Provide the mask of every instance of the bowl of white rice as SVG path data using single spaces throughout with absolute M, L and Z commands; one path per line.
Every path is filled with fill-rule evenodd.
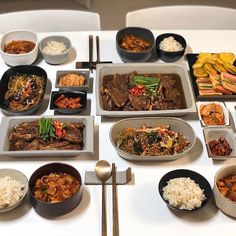
M 60 64 L 62 64 L 66 62 L 69 56 L 69 55 L 71 48 L 71 44 L 70 39 L 64 36 L 54 35 L 56 36 L 49 36 L 41 40 L 39 45 L 39 49 L 44 59 L 47 63 L 55 65 Z
M 26 176 L 21 172 L 17 170 L 13 169 L 0 169 L 0 212 L 4 212 L 9 211 L 17 207 L 24 199 L 28 191 L 28 180 Z
M 156 39 L 156 49 L 158 57 L 162 60 L 166 62 L 175 62 L 182 58 L 185 52 L 186 47 L 187 45 L 185 39 L 180 35 L 172 33 L 167 33 L 159 35 Z
M 192 212 L 200 209 L 206 205 L 212 195 L 212 189 L 208 181 L 203 176 L 196 172 L 190 170 L 184 169 L 178 169 L 169 172 L 162 177 L 159 183 L 159 191 L 160 195 L 170 209 L 187 212 Z

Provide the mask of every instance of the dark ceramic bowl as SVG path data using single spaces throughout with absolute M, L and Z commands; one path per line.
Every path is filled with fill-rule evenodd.
M 87 103 L 87 92 L 85 91 L 65 91 L 61 90 L 59 91 L 53 91 L 51 95 L 50 109 L 53 110 L 60 112 L 58 113 L 69 114 L 75 114 L 80 112 L 86 109 Z M 62 95 L 63 95 L 68 98 L 81 98 L 80 103 L 82 106 L 79 108 L 73 108 L 75 109 L 69 108 L 59 108 L 55 103 L 55 101 Z
M 116 45 L 117 51 L 122 61 L 127 62 L 144 62 L 149 61 L 153 54 L 155 46 L 155 39 L 153 34 L 149 29 L 138 27 L 127 27 L 118 31 L 116 35 Z M 126 36 L 127 35 L 133 35 L 140 38 L 148 40 L 150 43 L 150 47 L 145 50 L 141 52 L 136 52 L 128 51 L 124 49 L 120 46 L 122 38 Z
M 159 187 L 158 185 L 159 193 L 160 195 L 169 208 L 173 210 L 184 212 L 194 212 L 198 210 L 203 208 L 208 202 L 212 195 L 212 189 L 209 183 L 203 176 L 196 172 L 190 170 L 184 169 L 178 169 L 169 172 L 163 176 L 159 182 Z M 199 208 L 195 208 L 192 210 L 183 209 L 179 209 L 178 207 L 171 206 L 168 201 L 163 198 L 163 189 L 167 184 L 168 181 L 175 178 L 179 178 L 182 177 L 188 177 L 193 180 L 194 180 L 196 184 L 198 184 L 201 189 L 205 191 L 204 192 L 206 199 L 204 200 Z
M 156 39 L 156 49 L 158 57 L 165 62 L 173 62 L 177 61 L 184 55 L 185 51 L 187 45 L 185 39 L 180 35 L 172 33 L 166 33 L 159 35 Z M 164 51 L 160 49 L 160 45 L 161 41 L 162 41 L 166 38 L 170 37 L 171 36 L 178 42 L 182 45 L 183 49 L 179 51 L 170 52 L 168 51 Z
M 82 197 L 82 182 L 80 173 L 73 167 L 67 164 L 61 163 L 49 163 L 37 169 L 31 176 L 29 182 L 29 187 L 30 199 L 33 207 L 38 214 L 44 217 L 49 218 L 56 217 L 67 214 L 77 207 L 81 201 Z M 40 178 L 45 175 L 47 175 L 54 172 L 61 172 L 69 174 L 76 178 L 79 182 L 80 183 L 80 187 L 78 191 L 71 197 L 61 202 L 55 203 L 49 203 L 41 201 L 35 198 L 33 192 L 36 180 Z
M 30 115 L 36 112 L 42 104 L 45 91 L 47 82 L 47 73 L 41 68 L 37 66 L 29 65 L 21 65 L 10 68 L 6 71 L 5 72 L 2 77 L 0 83 L 0 107 L 5 114 L 10 115 L 18 115 L 16 116 L 23 115 Z M 33 106 L 29 109 L 21 111 L 19 111 L 13 110 L 9 108 L 4 97 L 8 89 L 8 84 L 11 77 L 12 76 L 17 74 L 19 74 L 36 75 L 42 77 L 44 81 L 44 87 L 43 92 L 41 95 L 39 102 Z

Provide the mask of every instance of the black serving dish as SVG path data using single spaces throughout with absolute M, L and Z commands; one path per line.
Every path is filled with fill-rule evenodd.
M 6 71 L 5 72 L 2 77 L 0 83 L 0 107 L 5 114 L 10 115 L 18 115 L 16 116 L 23 115 L 30 115 L 34 113 L 38 110 L 42 103 L 46 88 L 47 80 L 47 74 L 44 69 L 41 68 L 37 66 L 29 65 L 18 65 L 20 66 L 16 66 L 12 67 Z M 11 109 L 8 107 L 4 98 L 5 94 L 8 89 L 8 84 L 11 77 L 12 76 L 17 74 L 19 74 L 36 75 L 42 77 L 44 81 L 44 86 L 43 93 L 41 94 L 39 102 L 37 104 L 26 110 L 20 111 L 15 111 Z
M 87 92 L 85 91 L 65 91 L 62 90 L 58 91 L 53 91 L 51 95 L 50 109 L 58 112 L 64 114 L 74 114 L 79 113 L 84 110 L 86 109 L 87 103 Z M 57 107 L 54 103 L 62 94 L 66 96 L 64 97 L 71 98 L 81 98 L 80 103 L 82 106 L 79 108 L 71 109 L 73 108 L 61 108 Z
M 74 167 L 67 164 L 61 163 L 49 163 L 37 169 L 31 176 L 29 182 L 29 187 L 30 199 L 33 207 L 38 214 L 44 217 L 49 218 L 57 217 L 63 215 L 64 215 L 70 212 L 74 209 L 80 204 L 82 197 L 82 182 L 80 173 Z M 40 178 L 45 175 L 49 175 L 50 173 L 54 173 L 57 172 L 61 172 L 69 174 L 76 178 L 79 182 L 80 183 L 80 187 L 78 191 L 73 195 L 69 198 L 61 202 L 55 203 L 49 203 L 41 201 L 35 198 L 34 194 L 33 193 L 36 180 Z
M 235 93 L 230 95 L 222 94 L 224 95 L 200 95 L 199 93 L 198 86 L 196 80 L 197 78 L 194 76 L 193 71 L 193 67 L 192 69 L 193 64 L 197 61 L 197 56 L 200 54 L 195 53 L 193 54 L 186 54 L 186 58 L 189 66 L 190 76 L 190 78 L 192 85 L 195 97 L 198 101 L 232 101 L 236 99 L 236 95 Z M 236 65 L 236 62 L 234 62 L 234 65 Z
M 118 53 L 120 57 L 123 62 L 146 62 L 150 60 L 153 54 L 155 46 L 155 39 L 153 34 L 149 29 L 138 27 L 127 27 L 118 31 L 116 35 L 116 48 Z M 150 47 L 147 49 L 141 52 L 134 52 L 128 51 L 122 48 L 121 49 L 120 43 L 122 39 L 122 38 L 127 35 L 134 35 L 134 36 L 148 40 L 150 43 Z
M 177 169 L 167 173 L 160 179 L 158 188 L 160 196 L 161 196 L 163 200 L 167 205 L 170 209 L 182 212 L 193 212 L 197 211 L 201 209 L 207 204 L 210 199 L 212 195 L 212 189 L 207 179 L 198 173 L 191 170 L 185 169 Z M 196 184 L 198 184 L 200 188 L 204 190 L 204 192 L 206 199 L 202 202 L 201 207 L 197 208 L 192 209 L 194 210 L 180 209 L 178 208 L 170 205 L 168 201 L 163 198 L 163 189 L 167 184 L 168 181 L 175 178 L 179 178 L 182 177 L 188 177 L 193 180 L 194 180 Z
M 156 39 L 156 51 L 159 58 L 165 62 L 175 62 L 179 60 L 184 55 L 185 51 L 187 45 L 185 39 L 180 35 L 172 33 L 166 33 L 159 35 Z M 170 37 L 171 36 L 182 45 L 183 49 L 184 50 L 172 52 L 166 51 L 161 50 L 159 44 L 160 46 L 161 41 L 165 39 L 166 38 Z

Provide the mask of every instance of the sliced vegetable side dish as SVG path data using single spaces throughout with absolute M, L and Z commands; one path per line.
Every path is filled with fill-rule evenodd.
M 181 153 L 186 149 L 190 143 L 182 134 L 171 129 L 169 125 L 163 125 L 155 127 L 149 127 L 145 125 L 143 127 L 137 128 L 127 128 L 122 131 L 117 137 L 116 142 L 117 147 L 126 152 L 132 154 L 143 156 L 159 156 L 172 155 L 176 154 Z
M 4 100 L 4 102 L 5 106 L 13 111 L 24 111 L 29 109 L 37 105 L 42 99 L 44 94 L 45 88 L 45 79 L 42 77 L 35 75 L 20 74 L 16 74 L 12 76 L 11 77 L 8 84 L 8 89 L 4 95 L 5 102 Z
M 230 53 L 199 53 L 196 62 L 192 65 L 193 73 L 194 77 L 195 75 L 197 85 L 198 87 L 199 95 L 230 95 L 236 93 L 236 66 L 234 66 L 235 56 L 233 53 L 229 52 Z

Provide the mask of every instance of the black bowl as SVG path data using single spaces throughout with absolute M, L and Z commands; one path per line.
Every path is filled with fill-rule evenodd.
M 69 114 L 75 114 L 80 112 L 86 109 L 87 103 L 87 92 L 85 91 L 65 91 L 61 90 L 59 91 L 53 91 L 51 95 L 50 109 L 53 110 L 60 112 L 58 113 Z M 81 98 L 80 103 L 82 106 L 79 108 L 73 108 L 75 109 L 69 108 L 61 108 L 57 107 L 54 103 L 62 94 L 66 96 L 64 97 L 71 98 Z
M 66 214 L 70 212 L 78 206 L 81 201 L 82 197 L 82 182 L 80 173 L 73 167 L 67 164 L 61 163 L 49 163 L 37 169 L 31 176 L 29 182 L 29 188 L 30 198 L 32 205 L 37 213 L 42 216 L 48 218 L 57 217 Z M 80 183 L 80 187 L 79 189 L 74 195 L 67 199 L 61 202 L 57 203 L 47 203 L 36 199 L 33 193 L 34 188 L 36 180 L 40 178 L 45 175 L 47 175 L 54 172 L 61 172 L 69 174 L 76 178 L 79 182 Z
M 16 66 L 12 67 L 6 71 L 5 72 L 2 77 L 0 83 L 0 107 L 5 114 L 10 115 L 29 115 L 34 113 L 38 110 L 41 105 L 43 101 L 44 94 L 46 89 L 47 79 L 47 73 L 41 68 L 37 66 L 29 65 L 18 65 L 20 66 Z M 4 98 L 5 94 L 8 89 L 8 84 L 11 77 L 12 76 L 16 74 L 20 74 L 35 75 L 42 77 L 44 81 L 44 88 L 39 101 L 36 105 L 33 106 L 29 109 L 21 111 L 15 111 L 11 109 L 8 107 Z
M 158 57 L 162 60 L 166 62 L 174 62 L 178 60 L 184 55 L 185 51 L 187 45 L 185 39 L 180 35 L 172 33 L 167 33 L 159 35 L 156 39 L 156 50 Z M 182 45 L 183 49 L 184 50 L 174 52 L 164 51 L 160 49 L 160 45 L 161 41 L 165 39 L 166 38 L 170 37 L 171 36 Z
M 118 31 L 116 35 L 116 48 L 119 55 L 122 61 L 127 62 L 145 62 L 149 60 L 152 56 L 154 51 L 155 45 L 155 39 L 153 34 L 149 29 L 138 27 L 127 27 Z M 148 40 L 150 43 L 150 47 L 147 49 L 141 52 L 134 52 L 128 51 L 122 48 L 121 47 L 120 45 L 122 38 L 127 35 L 134 35 L 134 36 Z
M 161 196 L 164 201 L 170 209 L 179 211 L 184 212 L 194 212 L 202 208 L 207 204 L 210 199 L 212 195 L 212 189 L 209 183 L 203 176 L 198 173 L 191 170 L 183 169 L 179 169 L 168 172 L 164 175 L 159 182 L 159 186 L 158 187 L 160 196 Z M 193 180 L 194 180 L 196 184 L 198 184 L 200 188 L 204 190 L 204 193 L 206 198 L 202 203 L 200 208 L 194 208 L 193 210 L 181 209 L 178 208 L 170 205 L 168 201 L 163 198 L 163 189 L 167 184 L 168 181 L 175 178 L 179 178 L 181 177 L 188 177 Z

